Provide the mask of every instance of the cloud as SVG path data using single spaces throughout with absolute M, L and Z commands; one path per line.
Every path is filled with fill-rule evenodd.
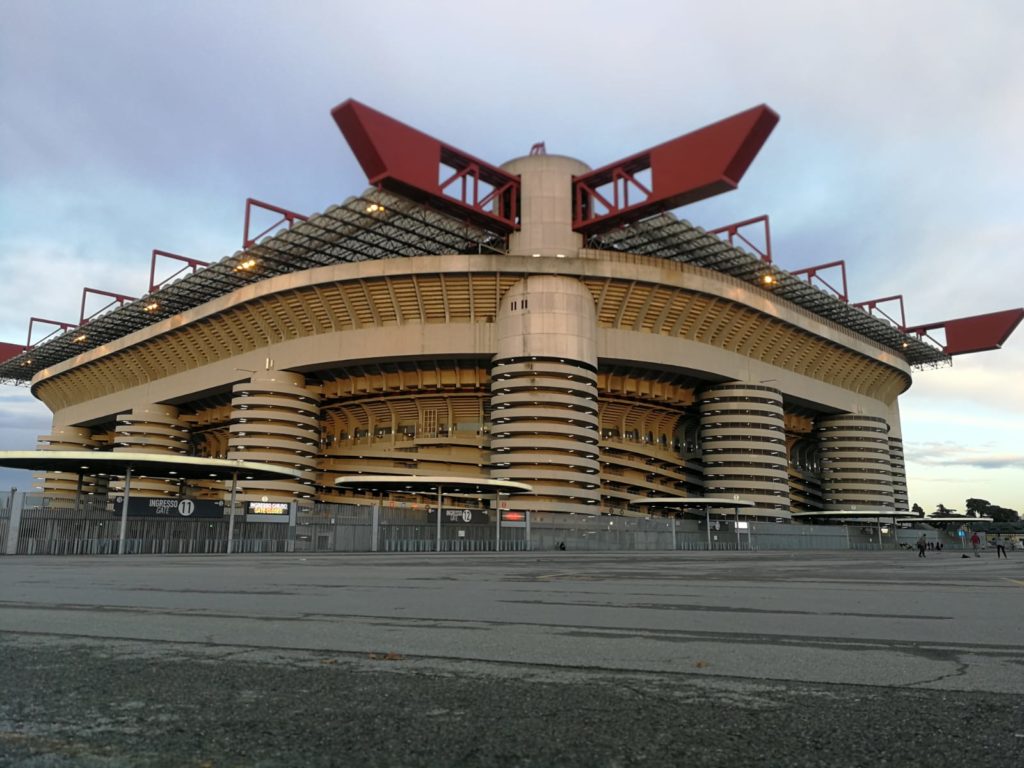
M 960 467 L 970 467 L 990 470 L 1009 469 L 1024 469 L 1024 453 L 989 451 L 986 446 L 966 446 L 953 442 L 934 442 L 921 444 L 912 443 L 905 447 L 908 458 L 908 464 L 951 468 Z
M 29 450 L 35 448 L 37 436 L 49 433 L 52 422 L 49 412 L 43 404 L 33 398 L 26 388 L 2 387 L 0 391 L 0 450 Z
M 1024 380 L 1024 328 L 1018 328 L 1004 349 L 967 355 L 954 358 L 952 366 L 915 372 L 913 385 L 902 401 L 922 412 L 926 412 L 937 418 L 955 421 L 964 415 L 964 406 L 970 406 L 972 410 L 967 415 L 973 417 L 979 412 L 988 414 L 999 419 L 999 423 L 1006 427 L 1008 422 L 1024 423 L 1024 388 L 1018 384 Z

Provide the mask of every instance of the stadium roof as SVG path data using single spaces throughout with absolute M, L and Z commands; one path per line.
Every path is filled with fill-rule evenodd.
M 0 364 L 0 383 L 27 383 L 38 372 L 240 288 L 271 277 L 327 265 L 399 257 L 469 253 L 507 253 L 505 236 L 428 208 L 407 198 L 380 190 L 370 190 L 263 239 L 241 251 L 89 320 L 86 324 L 53 335 Z M 672 215 L 662 214 L 589 238 L 588 247 L 648 255 L 692 264 L 727 274 L 757 286 L 893 350 L 916 367 L 948 362 L 948 356 L 941 350 L 871 314 Z M 761 280 L 769 270 L 775 281 L 768 289 Z

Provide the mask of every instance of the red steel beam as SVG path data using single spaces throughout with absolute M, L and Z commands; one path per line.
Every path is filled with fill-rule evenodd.
M 872 315 L 876 312 L 891 322 L 900 330 L 905 332 L 906 328 L 906 324 L 904 302 L 902 294 L 855 303 L 852 306 L 865 309 L 868 314 Z M 898 321 L 877 305 L 886 304 L 892 302 L 898 302 L 900 318 Z
M 586 235 L 598 234 L 624 224 L 735 189 L 777 123 L 779 116 L 766 105 L 761 105 L 649 149 L 574 178 L 573 200 L 574 210 L 574 229 Z M 649 186 L 638 174 L 650 170 Z
M 794 276 L 807 276 L 807 282 L 812 283 L 816 279 L 835 294 L 839 298 L 844 302 L 848 302 L 848 291 L 845 261 L 843 260 L 836 261 L 792 271 L 790 274 Z M 841 275 L 842 288 L 838 289 L 830 284 L 820 273 L 825 270 L 829 270 L 839 268 Z
M 151 262 L 150 279 L 148 292 L 152 293 L 187 269 L 191 269 L 193 274 L 197 268 L 209 266 L 209 263 L 157 249 L 152 250 Z M 185 266 L 180 267 L 178 270 L 168 277 L 158 282 L 155 280 L 155 272 L 158 257 L 184 262 Z
M 0 342 L 0 363 L 5 362 L 19 355 L 27 349 L 26 347 L 22 345 L 3 342 Z
M 946 341 L 943 347 L 945 353 L 949 356 L 1000 349 L 1024 318 L 1024 307 L 991 313 L 920 325 L 906 329 L 906 333 L 926 336 L 930 330 L 945 330 Z
M 258 240 L 283 223 L 287 223 L 289 228 L 299 221 L 306 221 L 309 217 L 251 198 L 247 198 L 245 207 L 243 241 L 243 249 L 247 249 L 256 244 Z M 260 233 L 250 236 L 251 213 L 253 208 L 258 208 L 282 216 Z
M 87 287 L 83 288 L 79 326 L 84 325 L 115 303 L 123 306 L 127 302 L 131 302 L 136 300 L 135 298 L 102 290 Z M 91 314 L 87 318 L 85 314 L 87 297 L 91 294 L 103 296 L 111 299 L 107 303 Z
M 445 212 L 471 221 L 491 230 L 506 234 L 519 228 L 518 215 L 520 189 L 519 178 L 354 100 L 350 99 L 333 108 L 332 115 L 371 184 L 393 191 Z
M 708 234 L 716 235 L 725 234 L 730 245 L 735 245 L 734 240 L 739 239 L 759 256 L 765 263 L 772 263 L 771 241 L 769 219 L 766 214 L 731 224 L 708 231 Z M 763 249 L 748 239 L 740 230 L 759 223 L 763 225 L 763 235 L 764 245 Z
M 60 321 L 56 321 L 35 317 L 30 317 L 27 340 L 25 350 L 31 349 L 34 345 L 32 341 L 32 333 L 34 325 L 41 324 L 56 326 L 62 331 L 67 331 L 79 327 L 75 324 Z M 35 343 L 40 344 L 58 331 L 54 330 Z

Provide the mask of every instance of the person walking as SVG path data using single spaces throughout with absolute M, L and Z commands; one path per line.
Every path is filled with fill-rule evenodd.
M 922 558 L 926 557 L 925 551 L 927 546 L 927 535 L 923 533 L 917 541 L 918 556 Z
M 1001 556 L 1006 559 L 1007 557 L 1004 538 L 1000 536 L 995 541 L 997 556 L 997 560 Z
M 979 548 L 981 540 L 977 532 L 974 532 L 970 538 L 970 542 L 972 546 L 973 552 L 975 557 L 980 557 Z

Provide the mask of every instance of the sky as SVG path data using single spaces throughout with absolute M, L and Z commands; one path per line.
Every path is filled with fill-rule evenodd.
M 245 199 L 253 197 L 303 213 L 317 212 L 365 189 L 365 178 L 329 115 L 330 109 L 350 96 L 495 164 L 526 153 L 536 141 L 596 167 L 761 103 L 778 111 L 782 119 L 737 190 L 677 211 L 680 216 L 708 228 L 768 213 L 776 264 L 789 270 L 844 259 L 853 302 L 903 294 L 910 325 L 1024 306 L 1024 141 L 1023 5 L 1018 2 L 643 2 L 417 2 L 277 1 L 0 0 L 0 341 L 24 343 L 30 316 L 77 322 L 83 286 L 139 297 L 148 289 L 149 255 L 154 247 L 211 262 L 239 248 Z M 939 504 L 961 510 L 971 496 L 1024 511 L 1024 328 L 1002 350 L 957 357 L 951 367 L 919 372 L 901 405 L 910 499 L 930 512 Z M 0 449 L 28 449 L 50 428 L 49 412 L 23 387 L 0 385 Z M 0 471 L 0 487 L 30 485 L 28 473 Z

